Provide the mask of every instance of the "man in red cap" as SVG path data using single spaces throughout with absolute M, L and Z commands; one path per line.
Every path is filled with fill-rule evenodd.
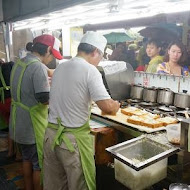
M 40 184 L 40 173 L 42 164 L 43 141 L 46 125 L 47 127 L 47 118 L 48 110 L 47 106 L 49 99 L 49 95 L 50 87 L 48 82 L 47 69 L 45 65 L 52 61 L 54 57 L 58 59 L 62 59 L 59 49 L 60 41 L 56 38 L 50 35 L 42 35 L 35 38 L 32 43 L 27 43 L 27 50 L 32 51 L 27 56 L 17 62 L 14 66 L 11 75 L 11 79 L 10 84 L 11 88 L 12 102 L 10 124 L 10 132 L 11 138 L 19 144 L 21 148 L 23 160 L 23 167 L 25 186 L 25 190 L 39 190 L 43 188 Z

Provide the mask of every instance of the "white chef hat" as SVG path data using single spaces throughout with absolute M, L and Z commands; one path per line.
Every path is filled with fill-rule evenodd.
M 85 33 L 80 42 L 81 43 L 86 43 L 91 45 L 97 48 L 103 53 L 104 53 L 104 50 L 107 43 L 107 41 L 105 37 L 99 33 L 91 31 L 87 31 L 89 32 Z

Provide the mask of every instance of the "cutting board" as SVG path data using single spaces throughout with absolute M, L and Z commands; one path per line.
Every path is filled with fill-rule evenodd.
M 103 115 L 101 114 L 101 110 L 97 107 L 93 107 L 91 111 L 92 113 L 100 116 L 106 118 L 113 120 L 125 125 L 125 126 L 129 126 L 139 130 L 140 131 L 148 133 L 151 133 L 159 131 L 166 130 L 166 127 L 153 128 L 149 128 L 144 126 L 132 124 L 127 122 L 127 119 L 130 117 L 126 115 L 122 113 L 121 114 L 121 109 L 119 109 L 119 110 L 115 116 L 109 115 Z

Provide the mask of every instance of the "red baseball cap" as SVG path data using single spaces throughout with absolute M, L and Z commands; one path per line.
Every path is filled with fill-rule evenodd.
M 38 43 L 40 43 L 51 47 L 51 49 L 52 53 L 55 58 L 60 60 L 64 58 L 63 57 L 59 51 L 60 44 L 61 44 L 60 40 L 53 36 L 48 34 L 45 34 L 37 37 L 33 40 L 33 44 Z

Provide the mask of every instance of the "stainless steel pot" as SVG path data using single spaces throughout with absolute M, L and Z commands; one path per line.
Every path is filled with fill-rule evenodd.
M 174 96 L 174 92 L 172 91 L 168 88 L 164 88 L 162 89 L 158 89 L 157 102 L 160 104 L 168 105 L 172 105 L 173 104 Z
M 185 93 L 176 93 L 174 99 L 174 106 L 181 108 L 190 108 L 190 95 Z
M 147 102 L 156 102 L 157 98 L 157 89 L 154 87 L 150 87 L 148 88 L 144 88 L 143 93 L 143 100 Z
M 131 99 L 138 99 L 142 100 L 143 94 L 143 88 L 144 90 L 143 86 L 139 85 L 134 85 L 131 87 L 131 91 L 130 95 Z

